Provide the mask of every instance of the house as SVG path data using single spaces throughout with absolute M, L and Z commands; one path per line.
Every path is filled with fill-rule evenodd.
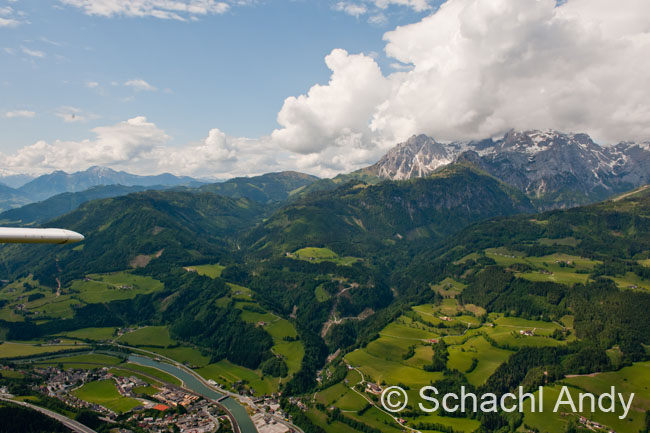
M 367 383 L 367 392 L 369 392 L 373 394 L 381 394 L 382 390 L 382 388 L 378 385 L 374 383 Z

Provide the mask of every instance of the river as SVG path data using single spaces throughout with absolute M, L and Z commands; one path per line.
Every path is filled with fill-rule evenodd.
M 194 376 L 186 371 L 175 366 L 146 357 L 131 354 L 127 359 L 131 362 L 146 366 L 157 368 L 166 372 L 178 378 L 184 383 L 184 387 L 193 391 L 201 395 L 206 398 L 217 400 L 223 397 L 222 394 L 206 386 Z M 219 403 L 229 410 L 236 419 L 242 433 L 258 433 L 250 417 L 243 406 L 233 398 L 227 397 Z

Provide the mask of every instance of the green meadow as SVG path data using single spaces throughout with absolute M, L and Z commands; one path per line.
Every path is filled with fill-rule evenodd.
M 550 433 L 565 433 L 568 423 L 572 420 L 577 420 L 578 415 L 572 413 L 572 409 L 567 405 L 560 406 L 557 413 L 553 412 L 557 400 L 560 394 L 561 388 L 559 385 L 545 386 L 543 392 L 544 408 L 544 412 L 531 412 L 530 404 L 525 404 L 524 426 L 519 431 L 525 431 L 526 426 Z M 618 418 L 623 413 L 620 405 L 618 403 L 616 413 L 604 413 L 600 412 L 592 413 L 584 411 L 579 413 L 589 419 L 595 421 L 612 429 L 617 432 L 638 432 L 642 429 L 645 417 L 644 413 L 633 410 L 629 412 L 627 418 L 622 420 Z M 569 391 L 574 402 L 578 402 L 578 394 L 583 391 L 570 386 Z M 534 392 L 535 398 L 539 398 L 539 392 Z
M 200 275 L 207 276 L 211 278 L 216 278 L 220 277 L 222 272 L 225 267 L 219 264 L 208 264 L 204 265 L 194 265 L 188 266 L 184 269 L 191 272 L 196 272 Z
M 166 347 L 177 343 L 173 340 L 172 340 L 169 334 L 169 330 L 167 326 L 147 326 L 135 330 L 131 332 L 124 334 L 116 340 L 120 343 L 125 343 L 134 346 L 155 346 Z
M 454 297 L 461 293 L 466 286 L 466 285 L 448 277 L 444 279 L 444 280 L 437 284 L 431 284 L 431 289 L 438 293 L 444 297 Z
M 181 386 L 181 381 L 175 377 L 161 370 L 155 368 L 144 366 L 137 364 L 128 362 L 130 363 L 125 364 L 124 367 L 128 367 L 128 369 L 138 371 L 143 373 L 154 377 L 166 382 L 177 385 Z M 132 374 L 134 374 L 125 370 L 121 370 Z
M 115 383 L 111 380 L 104 380 L 87 383 L 72 393 L 77 397 L 88 402 L 99 404 L 117 413 L 122 413 L 127 412 L 137 406 L 141 405 L 140 401 L 130 398 L 121 396 L 117 390 Z
M 30 356 L 54 353 L 66 350 L 75 349 L 81 349 L 89 346 L 81 344 L 59 344 L 53 345 L 7 342 L 3 342 L 0 346 L 0 358 L 7 358 L 30 357 Z
M 137 294 L 148 294 L 162 289 L 164 284 L 149 277 L 133 275 L 127 272 L 117 272 L 108 274 L 90 274 L 83 280 L 74 280 L 69 287 L 63 287 L 59 293 L 53 288 L 40 285 L 30 277 L 17 280 L 0 289 L 0 299 L 9 302 L 0 309 L 0 319 L 8 321 L 23 321 L 26 316 L 35 319 L 43 316 L 43 320 L 72 318 L 74 314 L 74 307 L 92 303 L 100 303 L 134 298 Z
M 90 354 L 70 356 L 64 356 L 35 362 L 36 365 L 45 366 L 51 366 L 62 365 L 64 369 L 93 369 L 100 368 L 103 366 L 113 366 L 122 363 L 122 359 L 112 356 L 101 354 L 94 353 Z
M 483 336 L 479 336 L 467 340 L 464 344 L 448 347 L 449 357 L 447 365 L 449 369 L 455 369 L 464 373 L 470 383 L 475 386 L 482 385 L 487 379 L 499 366 L 508 359 L 513 352 L 493 347 Z M 475 358 L 478 362 L 470 372 L 466 372 L 472 367 Z
M 102 328 L 84 328 L 73 331 L 65 332 L 57 335 L 75 339 L 88 340 L 100 341 L 113 339 L 116 328 L 112 327 L 104 327 Z
M 527 257 L 523 253 L 506 249 L 507 248 L 492 248 L 484 250 L 486 257 L 492 258 L 498 264 L 504 266 L 510 266 L 517 263 L 531 266 L 533 270 L 529 272 L 516 273 L 517 276 L 533 281 L 547 281 L 570 285 L 577 283 L 585 283 L 588 279 L 588 274 L 600 262 L 580 257 L 560 253 L 539 257 Z
M 210 364 L 196 371 L 202 376 L 207 379 L 213 379 L 222 386 L 227 388 L 239 381 L 246 381 L 248 386 L 254 390 L 256 395 L 264 395 L 276 392 L 280 383 L 280 379 L 269 377 L 263 377 L 261 371 L 252 370 L 241 366 L 236 365 L 226 360 L 223 360 L 217 363 Z
M 624 393 L 627 399 L 630 393 L 635 393 L 632 407 L 639 411 L 650 410 L 650 362 L 642 362 L 625 367 L 618 371 L 601 373 L 592 375 L 572 377 L 564 379 L 563 382 L 576 387 L 599 395 L 605 392 L 609 392 L 611 386 L 615 386 L 617 392 Z
M 147 294 L 162 290 L 164 285 L 160 282 L 150 277 L 134 275 L 128 272 L 117 272 L 106 274 L 89 274 L 85 280 L 77 280 L 73 281 L 70 287 L 70 292 L 74 294 L 74 298 L 86 303 L 95 303 L 108 302 L 116 300 L 132 299 L 139 294 Z
M 293 257 L 302 260 L 314 262 L 330 261 L 339 265 L 348 266 L 360 260 L 360 259 L 353 257 L 341 257 L 329 248 L 306 247 L 298 250 L 293 253 Z

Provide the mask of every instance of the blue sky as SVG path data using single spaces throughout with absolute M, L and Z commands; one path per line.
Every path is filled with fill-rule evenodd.
M 277 128 L 276 117 L 286 96 L 304 93 L 315 83 L 326 83 L 330 74 L 322 59 L 334 48 L 341 47 L 355 53 L 376 53 L 381 66 L 387 67 L 383 50 L 382 34 L 390 28 L 419 19 L 424 15 L 407 7 L 393 6 L 383 11 L 387 22 L 370 24 L 367 16 L 357 17 L 335 10 L 337 2 L 322 0 L 297 1 L 273 0 L 232 7 L 222 15 L 196 15 L 197 22 L 149 17 L 105 16 L 88 15 L 81 9 L 54 1 L 45 6 L 43 0 L 24 0 L 3 4 L 24 15 L 15 17 L 24 23 L 13 27 L 0 28 L 1 112 L 28 111 L 35 113 L 33 118 L 0 118 L 0 147 L 6 153 L 41 140 L 82 140 L 94 126 L 110 124 L 143 114 L 170 135 L 174 144 L 200 139 L 215 126 L 234 136 L 259 137 Z M 123 85 L 131 80 L 141 80 L 156 88 L 148 90 Z
M 414 134 L 427 134 L 442 142 L 496 137 L 511 129 L 546 129 L 588 133 L 601 144 L 650 140 L 650 2 L 643 0 L 445 0 L 278 0 L 0 0 L 0 177 L 12 173 L 38 174 L 55 170 L 80 171 L 96 164 L 140 174 L 166 173 L 219 178 L 291 169 L 327 177 L 375 163 L 387 150 Z

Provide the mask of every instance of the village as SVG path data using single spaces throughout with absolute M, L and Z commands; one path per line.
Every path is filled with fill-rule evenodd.
M 178 387 L 162 386 L 157 393 L 145 398 L 134 391 L 136 388 L 148 386 L 147 382 L 135 376 L 126 377 L 113 374 L 106 367 L 93 370 L 61 369 L 57 367 L 34 368 L 34 373 L 42 377 L 44 382 L 34 388 L 36 390 L 50 397 L 56 398 L 74 408 L 91 410 L 100 414 L 102 420 L 111 423 L 125 421 L 151 433 L 168 432 L 170 424 L 176 426 L 181 433 L 209 433 L 219 431 L 231 431 L 230 421 L 223 411 L 215 404 L 194 394 L 186 392 Z M 112 381 L 120 395 L 138 400 L 143 404 L 133 408 L 126 414 L 121 415 L 99 404 L 88 402 L 75 396 L 72 392 L 88 383 L 106 380 Z M 122 429 L 123 433 L 128 433 L 129 430 Z

